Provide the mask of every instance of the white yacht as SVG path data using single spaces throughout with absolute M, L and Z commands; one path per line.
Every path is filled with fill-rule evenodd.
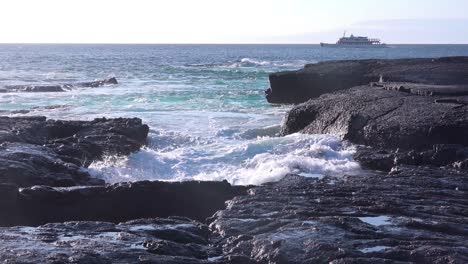
M 385 43 L 381 43 L 380 39 L 364 37 L 360 36 L 355 36 L 352 34 L 348 37 L 346 37 L 346 31 L 343 36 L 334 44 L 326 43 L 320 43 L 321 47 L 342 48 L 383 48 L 388 47 Z

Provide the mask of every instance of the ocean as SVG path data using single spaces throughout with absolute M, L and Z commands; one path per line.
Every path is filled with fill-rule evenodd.
M 88 169 L 94 176 L 102 178 L 109 182 L 148 180 L 227 180 L 234 184 L 258 184 L 278 180 L 290 172 L 310 177 L 337 176 L 360 173 L 360 167 L 352 158 L 355 146 L 342 141 L 334 135 L 311 135 L 295 134 L 284 137 L 278 137 L 282 121 L 291 105 L 269 105 L 264 98 L 264 90 L 268 88 L 268 74 L 277 71 L 300 69 L 305 64 L 328 60 L 379 58 L 402 58 L 456 56 L 468 56 L 468 45 L 395 45 L 385 49 L 324 49 L 317 45 L 107 45 L 1 44 L 0 49 L 0 86 L 24 84 L 62 84 L 116 77 L 120 84 L 96 88 L 77 88 L 66 92 L 44 93 L 0 93 L 0 111 L 31 110 L 27 115 L 43 115 L 53 119 L 88 120 L 98 117 L 138 117 L 151 127 L 147 147 L 127 157 L 108 156 L 102 161 L 93 163 Z

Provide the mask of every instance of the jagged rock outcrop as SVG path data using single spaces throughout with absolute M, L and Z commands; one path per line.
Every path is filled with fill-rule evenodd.
M 118 84 L 117 78 L 113 77 L 112 78 L 101 80 L 90 82 L 84 82 L 71 84 L 55 85 L 7 85 L 0 89 L 0 93 L 3 92 L 62 92 L 76 88 L 82 87 L 85 88 L 94 88 L 106 85 Z
M 0 185 L 0 211 L 0 226 L 9 226 L 22 225 L 35 226 L 47 223 L 71 221 L 103 221 L 116 223 L 133 219 L 158 217 L 183 216 L 202 221 L 224 207 L 225 201 L 239 195 L 245 194 L 247 187 L 233 186 L 226 182 L 198 182 L 194 181 L 178 182 L 141 181 L 133 183 L 121 183 L 105 186 L 84 186 L 64 188 L 56 188 L 45 186 L 37 186 L 19 189 L 12 185 Z
M 342 82 L 343 85 L 332 83 L 329 89 L 315 90 L 320 97 L 309 100 L 292 108 L 287 115 L 282 131 L 283 135 L 299 132 L 314 134 L 326 133 L 340 135 L 343 139 L 373 148 L 359 148 L 355 157 L 364 167 L 387 171 L 398 164 L 446 166 L 459 169 L 466 169 L 468 161 L 468 106 L 468 98 L 467 71 L 468 57 L 451 57 L 450 58 L 428 59 L 380 60 L 346 61 L 337 61 L 311 65 L 299 72 L 304 75 Z M 382 75 L 385 81 L 374 82 Z M 305 100 L 310 97 L 302 95 Z M 366 85 L 355 86 L 366 82 Z M 288 76 L 292 74 L 280 73 Z
M 346 89 L 379 81 L 381 78 L 385 81 L 392 82 L 405 82 L 423 84 L 448 85 L 468 85 L 468 57 L 443 57 L 445 58 L 409 59 L 385 60 L 381 59 L 336 61 L 329 61 L 306 65 L 305 68 L 297 71 L 292 71 L 273 73 L 269 76 L 271 88 L 266 91 L 266 97 L 269 103 L 292 104 L 301 103 L 324 94 Z
M 27 187 L 35 185 L 64 186 L 89 185 L 104 184 L 102 180 L 94 179 L 86 172 L 80 168 L 89 166 L 93 161 L 102 159 L 106 155 L 127 155 L 139 149 L 145 142 L 149 129 L 147 125 L 142 124 L 141 119 L 133 119 L 121 118 L 113 119 L 99 118 L 92 121 L 64 121 L 48 120 L 44 117 L 0 117 L 0 183 L 10 183 L 22 187 Z
M 422 96 L 402 91 L 387 90 L 380 87 L 371 87 L 367 85 L 325 95 L 294 107 L 287 115 L 282 131 L 283 135 L 297 132 L 310 133 L 328 133 L 340 135 L 345 139 L 357 143 L 377 147 L 390 148 L 394 149 L 398 148 L 411 150 L 432 149 L 435 144 L 457 144 L 468 147 L 468 106 L 463 102 L 468 101 L 468 96 Z

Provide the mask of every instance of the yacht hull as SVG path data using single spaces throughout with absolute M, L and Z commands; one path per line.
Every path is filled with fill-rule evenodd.
M 370 48 L 386 48 L 389 47 L 385 44 L 375 44 L 361 45 L 343 44 L 334 44 L 324 43 L 320 43 L 321 47 L 330 48 L 361 48 L 365 49 Z

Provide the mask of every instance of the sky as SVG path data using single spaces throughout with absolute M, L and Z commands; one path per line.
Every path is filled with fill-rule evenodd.
M 346 31 L 353 34 L 380 38 L 387 43 L 468 43 L 468 0 L 266 0 L 0 0 L 0 43 L 307 43 L 334 42 Z

